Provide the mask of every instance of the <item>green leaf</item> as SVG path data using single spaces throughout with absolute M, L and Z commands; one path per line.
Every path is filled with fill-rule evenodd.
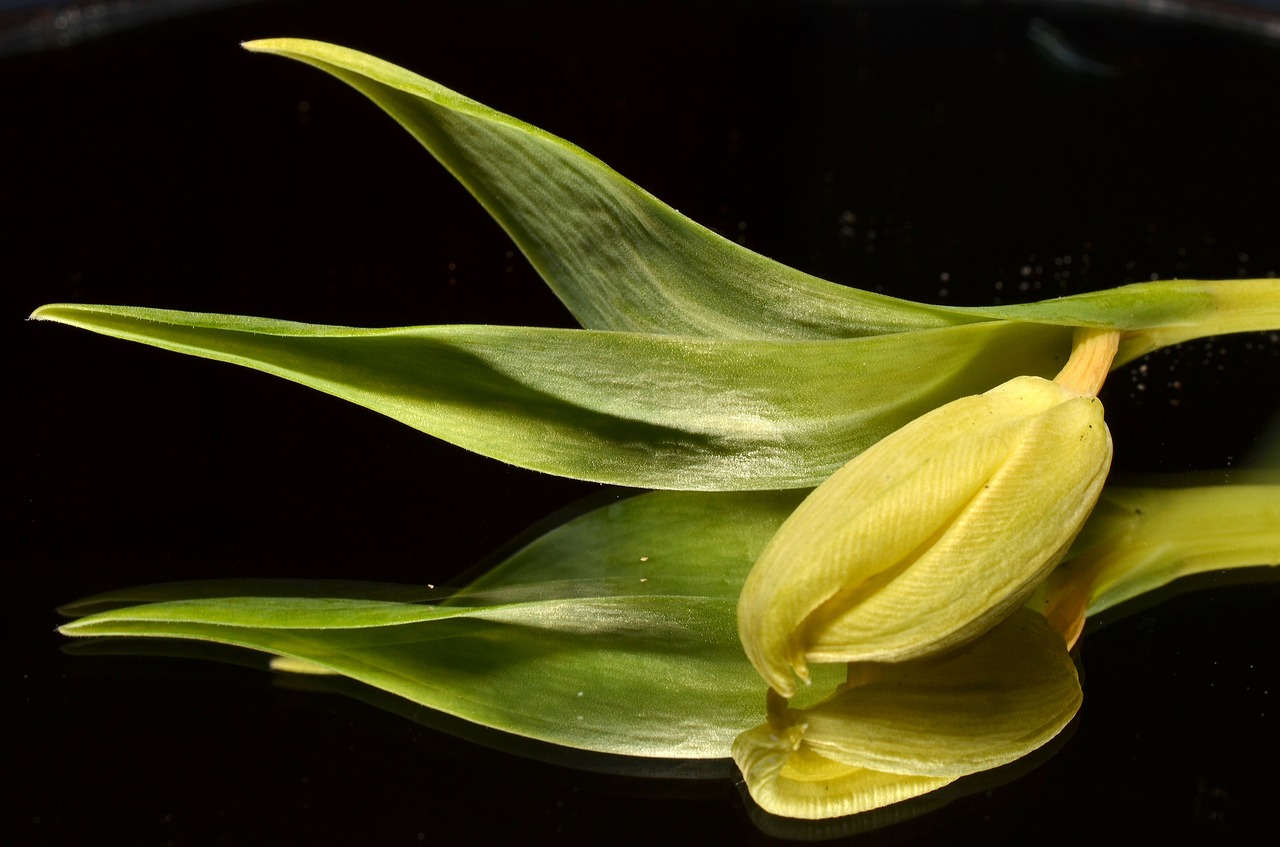
M 427 586 L 346 580 L 259 579 L 223 579 L 175 582 L 134 587 L 106 592 L 60 606 L 57 612 L 68 617 L 79 617 L 145 603 L 214 598 L 236 597 L 345 598 L 351 600 L 370 600 L 414 603 L 442 597 L 444 593 Z
M 1027 605 L 1043 613 L 1070 644 L 1080 637 L 1086 620 L 1119 604 L 1144 595 L 1153 598 L 1172 589 L 1184 576 L 1280 565 L 1280 489 L 1273 471 L 1254 472 L 1202 473 L 1164 479 L 1154 478 L 1142 487 L 1108 486 L 1066 559 L 1037 590 Z M 1228 476 L 1239 478 L 1227 484 L 1208 484 Z M 1249 581 L 1276 578 L 1254 572 Z
M 685 758 L 722 758 L 735 734 L 759 720 L 764 706 L 758 678 L 737 647 L 731 600 L 639 596 L 611 602 L 593 598 L 507 607 L 512 620 L 486 618 L 466 609 L 438 610 L 449 615 L 418 622 L 348 628 L 341 626 L 348 613 L 360 613 L 366 622 L 430 615 L 434 607 L 388 605 L 385 611 L 344 609 L 315 599 L 297 601 L 292 614 L 320 627 L 327 612 L 335 615 L 333 628 L 257 627 L 267 609 L 248 597 L 203 601 L 200 616 L 194 604 L 156 604 L 92 616 L 62 627 L 65 634 L 80 636 L 149 636 L 206 640 L 254 649 L 307 662 L 397 694 L 412 701 L 485 726 L 570 747 L 628 755 Z
M 1213 281 L 1176 280 L 1136 284 L 1033 303 L 976 309 L 987 316 L 1060 325 L 1107 327 L 1125 331 L 1113 368 L 1160 348 L 1189 340 L 1213 335 L 1272 330 L 1280 327 L 1280 279 Z
M 342 583 L 299 583 L 301 597 L 214 596 L 220 591 L 247 592 L 247 581 L 224 581 L 218 586 L 177 583 L 129 593 L 165 601 L 94 614 L 62 627 L 72 636 L 136 636 L 190 639 L 251 648 L 335 672 L 482 726 L 575 748 L 628 755 L 674 758 L 726 757 L 731 739 L 763 717 L 764 687 L 738 645 L 735 617 L 736 589 L 773 526 L 781 522 L 798 496 L 793 493 L 705 494 L 658 492 L 620 501 L 568 522 L 517 553 L 443 606 L 369 600 L 370 586 L 355 584 L 356 600 L 320 595 L 348 590 Z M 833 687 L 843 672 L 826 668 L 812 691 L 815 697 Z M 86 609 L 107 605 L 101 596 L 68 607 Z M 522 602 L 492 603 L 518 596 Z
M 353 86 L 400 123 L 458 178 L 500 223 L 582 325 L 594 329 L 742 338 L 840 338 L 932 328 L 1002 318 L 1069 326 L 1106 326 L 1135 331 L 1120 348 L 1117 366 L 1162 346 L 1208 335 L 1280 327 L 1280 281 L 1272 279 L 1212 283 L 1181 281 L 1146 283 L 1031 304 L 982 308 L 961 308 L 924 305 L 836 285 L 779 264 L 720 237 L 675 211 L 578 147 L 385 61 L 340 46 L 299 39 L 270 39 L 244 43 L 245 49 L 289 57 L 312 65 Z
M 372 409 L 464 448 L 514 464 L 558 475 L 638 487 L 701 490 L 771 489 L 814 486 L 866 447 L 920 415 L 959 396 L 979 393 L 1022 373 L 1052 376 L 1066 359 L 1071 329 L 1010 322 L 992 322 L 895 335 L 831 341 L 775 341 L 703 338 L 521 327 L 449 326 L 378 329 L 326 327 L 266 319 L 126 307 L 55 305 L 43 307 L 31 315 L 171 350 L 250 367 L 307 385 Z
M 654 492 L 610 503 L 549 531 L 437 606 L 403 602 L 435 593 L 423 588 L 329 581 L 225 581 L 168 584 L 101 595 L 64 607 L 68 614 L 103 609 L 133 598 L 154 603 L 92 614 L 63 628 L 69 635 L 171 637 L 247 647 L 302 663 L 284 666 L 327 669 L 475 724 L 571 747 L 628 755 L 711 758 L 725 755 L 734 737 L 762 720 L 765 688 L 738 644 L 734 610 L 738 590 L 765 542 L 788 515 L 804 492 L 734 493 Z M 1080 538 L 1139 555 L 1161 545 L 1159 532 L 1123 541 L 1124 511 L 1099 510 Z M 1232 517 L 1229 498 L 1185 528 L 1162 522 L 1168 532 L 1194 538 L 1196 527 L 1232 525 L 1238 534 L 1248 530 Z M 814 680 L 791 705 L 800 708 L 828 694 L 844 674 L 838 665 L 813 666 Z M 1168 490 L 1170 509 L 1182 502 L 1187 513 L 1206 508 L 1204 495 Z M 1231 555 L 1235 535 L 1208 534 L 1220 555 Z M 1256 531 L 1274 533 L 1276 524 L 1261 512 Z M 1280 486 L 1271 486 L 1252 500 L 1274 501 Z
M 418 136 L 495 214 L 591 332 L 472 326 L 365 329 L 314 326 L 266 319 L 105 306 L 45 306 L 32 315 L 178 351 L 257 368 L 350 400 L 485 456 L 552 474 L 638 487 L 707 490 L 791 488 L 816 485 L 859 452 L 916 417 L 960 396 L 978 394 L 1017 375 L 1053 376 L 1078 325 L 1126 329 L 1118 363 L 1163 344 L 1212 333 L 1280 325 L 1280 281 L 1155 283 L 1037 304 L 973 310 L 923 306 L 855 291 L 802 275 L 723 240 L 679 215 L 574 146 L 382 61 L 333 45 L 286 39 L 249 43 L 249 49 L 291 56 L 322 68 L 364 92 Z
M 689 220 L 576 146 L 382 60 L 335 45 L 295 38 L 245 42 L 245 49 L 295 58 L 329 73 L 366 95 L 416 137 L 494 216 L 582 325 L 592 329 L 743 338 L 840 338 L 969 323 L 981 318 L 958 310 L 923 305 L 851 289 L 809 276 L 742 248 Z
M 596 509 L 537 538 L 446 600 L 445 604 L 485 605 L 535 599 L 551 594 L 562 597 L 616 596 L 640 590 L 664 595 L 719 598 L 736 602 L 747 572 L 777 528 L 808 493 L 804 490 L 711 493 L 660 491 L 634 497 Z

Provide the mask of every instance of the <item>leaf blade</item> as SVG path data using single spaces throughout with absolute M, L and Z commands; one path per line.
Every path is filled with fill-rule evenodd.
M 300 39 L 269 39 L 244 43 L 247 50 L 278 55 L 305 62 L 351 85 L 392 116 L 450 170 L 505 229 L 559 297 L 585 327 L 605 330 L 747 338 L 839 338 L 962 324 L 986 319 L 964 311 L 909 302 L 825 282 L 747 250 L 691 221 L 572 144 L 380 59 L 334 45 Z
M 704 493 L 654 492 L 614 502 L 571 520 L 522 548 L 446 602 L 433 606 L 393 600 L 414 597 L 414 587 L 330 581 L 266 581 L 257 593 L 251 580 L 175 583 L 103 595 L 64 607 L 70 612 L 100 609 L 129 598 L 147 598 L 151 604 L 103 611 L 64 626 L 71 636 L 174 638 L 228 644 L 265 652 L 338 673 L 473 723 L 580 749 L 654 757 L 723 758 L 734 735 L 761 719 L 764 689 L 738 646 L 734 611 L 737 590 L 759 547 L 801 494 L 795 492 Z M 637 544 L 653 553 L 648 563 L 636 561 Z M 815 691 L 834 686 L 838 672 L 821 679 Z
M 777 341 L 701 338 L 519 327 L 449 326 L 366 329 L 318 326 L 267 319 L 137 308 L 62 304 L 43 307 L 31 315 L 116 337 L 264 371 L 354 402 L 465 448 L 513 464 L 558 475 L 645 488 L 732 490 L 808 487 L 818 483 L 855 454 L 916 417 L 959 396 L 978 393 L 1023 372 L 1052 376 L 1069 350 L 1070 329 L 1012 322 L 991 322 L 895 335 L 828 341 Z
M 1175 280 L 1141 283 L 1032 303 L 978 308 L 972 311 L 994 318 L 1049 323 L 1059 325 L 1107 327 L 1124 331 L 1113 369 L 1162 347 L 1212 335 L 1273 330 L 1280 326 L 1280 279 L 1260 279 L 1207 281 Z
M 611 608 L 622 615 L 602 623 L 600 599 L 563 601 L 555 615 L 533 614 L 528 607 L 546 604 L 516 604 L 514 616 L 496 610 L 443 610 L 450 616 L 399 624 L 359 628 L 300 629 L 226 625 L 245 609 L 235 598 L 205 601 L 206 620 L 192 620 L 190 604 L 163 604 L 92 616 L 62 628 L 67 635 L 164 637 L 216 642 L 270 653 L 318 666 L 399 695 L 411 701 L 487 727 L 574 748 L 626 755 L 665 758 L 724 758 L 734 736 L 763 716 L 763 698 L 758 679 L 738 648 L 733 623 L 733 602 L 718 598 L 616 598 Z M 547 625 L 529 626 L 534 618 Z

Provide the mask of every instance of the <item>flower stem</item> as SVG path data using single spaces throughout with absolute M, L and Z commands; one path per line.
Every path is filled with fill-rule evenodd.
M 1072 350 L 1069 359 L 1054 380 L 1061 386 L 1082 396 L 1097 396 L 1110 369 L 1118 348 L 1121 333 L 1115 329 L 1082 327 L 1075 331 Z

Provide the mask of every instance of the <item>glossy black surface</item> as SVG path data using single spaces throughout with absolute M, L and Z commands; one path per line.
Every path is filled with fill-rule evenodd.
M 21 319 L 42 302 L 128 303 L 357 325 L 476 322 L 571 326 L 571 320 L 480 207 L 395 124 L 346 87 L 302 65 L 239 51 L 239 40 L 282 35 L 327 39 L 389 59 L 578 143 L 688 215 L 770 256 L 838 281 L 938 303 L 1014 302 L 1157 278 L 1265 276 L 1280 272 L 1279 46 L 1226 29 L 1051 4 L 647 3 L 616 9 L 612 4 L 263 2 L 157 22 L 53 50 L 0 57 L 0 113 L 4 119 L 3 334 L 10 429 L 6 697 L 9 844 L 767 843 L 730 780 L 687 783 L 604 777 L 484 750 L 352 699 L 284 688 L 254 669 L 185 660 L 64 656 L 54 606 L 94 592 L 145 582 L 231 576 L 325 577 L 441 582 L 548 513 L 598 489 L 479 459 L 365 411 L 262 375 Z M 1186 594 L 1085 637 L 1085 709 L 1057 755 L 1025 777 L 865 838 L 868 843 L 1077 843 L 1136 835 L 1248 844 L 1273 827 L 1280 705 L 1276 583 Z M 1104 393 L 1120 471 L 1175 471 L 1239 466 L 1279 408 L 1280 341 L 1275 333 L 1188 344 L 1114 374 Z

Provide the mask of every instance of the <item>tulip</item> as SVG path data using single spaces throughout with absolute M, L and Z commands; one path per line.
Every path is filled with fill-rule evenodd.
M 1065 368 L 1055 380 L 1019 376 L 981 395 L 961 398 L 918 418 L 851 460 L 805 499 L 766 546 L 747 578 L 738 605 L 739 635 L 750 660 L 768 684 L 785 698 L 795 695 L 795 676 L 808 682 L 807 662 L 897 662 L 940 653 L 979 636 L 1021 605 L 1062 558 L 1097 501 L 1111 461 L 1112 445 L 1096 393 L 1116 347 L 1116 333 L 1085 331 Z

